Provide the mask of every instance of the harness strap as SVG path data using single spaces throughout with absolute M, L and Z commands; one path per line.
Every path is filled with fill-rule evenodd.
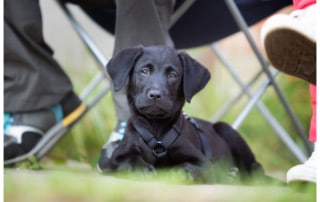
M 187 117 L 185 118 L 194 126 L 197 131 L 197 134 L 200 141 L 202 147 L 201 148 L 202 153 L 208 158 L 211 159 L 212 157 L 212 151 L 207 139 L 205 135 L 204 135 L 197 122 L 194 118 L 185 116 Z
M 162 139 L 160 140 L 156 139 L 152 133 L 147 129 L 145 127 L 141 127 L 138 121 L 133 121 L 133 125 L 134 127 L 142 138 L 148 145 L 152 150 L 153 153 L 156 158 L 160 158 L 165 156 L 166 155 L 168 150 L 175 141 L 180 136 L 183 122 L 181 119 L 181 115 L 178 120 L 168 132 L 164 134 Z

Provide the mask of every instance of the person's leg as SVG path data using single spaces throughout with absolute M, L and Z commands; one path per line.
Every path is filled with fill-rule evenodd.
M 307 182 L 312 182 L 316 183 L 316 167 L 318 159 L 320 159 L 320 150 L 318 142 L 317 144 L 316 129 L 316 86 L 312 85 L 310 85 L 311 104 L 312 106 L 312 116 L 310 124 L 309 136 L 309 140 L 314 143 L 314 150 L 310 157 L 305 163 L 297 165 L 289 169 L 287 173 L 287 183 L 300 182 L 300 181 Z
M 47 130 L 61 118 L 69 113 L 81 103 L 78 97 L 73 93 L 71 83 L 63 71 L 53 58 L 53 52 L 44 41 L 42 33 L 42 23 L 40 9 L 38 0 L 23 1 L 15 0 L 5 0 L 4 3 L 4 113 L 5 111 L 4 120 L 5 145 L 4 155 L 6 160 L 22 154 L 30 150 Z
M 138 0 L 139 2 L 135 1 L 117 0 L 117 12 L 115 34 L 115 42 L 114 55 L 116 55 L 120 50 L 138 45 L 143 45 L 147 46 L 152 45 L 164 45 L 174 46 L 168 32 L 168 28 L 170 21 L 171 12 L 173 7 L 173 0 Z M 120 92 L 118 93 L 113 93 L 115 108 L 118 120 L 126 121 L 129 117 L 129 111 L 125 96 L 125 92 Z
M 317 127 L 316 123 L 317 115 L 316 116 L 317 97 L 316 92 L 317 90 L 315 85 L 310 85 L 310 95 L 311 99 L 312 113 L 312 117 L 311 117 L 309 133 L 310 134 L 309 139 L 312 142 L 316 142 L 317 140 L 317 133 L 316 129 Z
M 316 26 L 315 19 L 316 19 L 315 0 L 294 0 L 294 7 L 299 10 L 293 12 L 291 15 L 281 15 L 281 14 L 270 17 L 263 26 L 262 31 L 262 43 L 266 51 L 267 56 L 274 67 L 290 75 L 292 75 L 305 80 L 312 84 L 316 84 L 316 32 L 315 28 Z M 287 182 L 289 183 L 303 181 L 316 183 L 316 161 L 320 155 L 319 146 L 316 140 L 316 85 L 310 85 L 310 90 L 312 109 L 312 116 L 309 133 L 311 142 L 314 142 L 314 151 L 308 160 L 303 164 L 292 167 L 287 173 Z
M 114 56 L 120 51 L 127 48 L 138 45 L 150 46 L 153 45 L 163 45 L 174 46 L 168 32 L 170 22 L 170 18 L 175 0 L 133 0 L 129 1 L 125 0 L 116 0 L 116 6 L 117 12 L 116 16 L 115 39 L 115 43 Z M 130 111 L 128 105 L 126 95 L 126 88 L 123 88 L 120 92 L 114 93 L 113 91 L 113 96 L 118 123 L 117 127 L 115 130 L 110 136 L 107 142 L 103 147 L 98 165 L 98 170 L 103 171 L 105 159 L 110 157 L 114 149 L 122 138 L 124 133 L 125 123 L 128 119 L 130 115 Z

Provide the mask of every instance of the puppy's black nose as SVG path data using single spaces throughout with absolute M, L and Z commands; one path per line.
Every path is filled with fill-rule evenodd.
M 155 89 L 151 89 L 148 93 L 148 95 L 147 93 L 148 98 L 153 100 L 154 98 L 154 100 L 159 99 L 161 99 L 161 94 L 160 90 Z

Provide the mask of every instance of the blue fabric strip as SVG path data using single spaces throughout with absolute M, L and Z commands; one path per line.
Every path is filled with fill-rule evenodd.
M 13 123 L 13 120 L 14 122 L 12 115 L 11 117 L 11 113 L 6 113 L 5 111 L 4 116 L 4 134 L 6 134 L 7 129 L 8 129 L 11 123 Z
M 61 105 L 56 105 L 54 106 L 50 108 L 49 107 L 50 111 L 52 111 L 55 115 L 56 121 L 57 123 L 61 121 L 62 121 L 63 117 L 63 110 Z

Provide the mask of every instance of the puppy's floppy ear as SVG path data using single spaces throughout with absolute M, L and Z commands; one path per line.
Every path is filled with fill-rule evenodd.
M 205 87 L 205 86 L 208 82 L 210 78 L 210 74 L 208 70 L 198 62 L 190 57 L 189 55 L 183 52 L 181 52 L 178 56 L 180 57 L 183 67 L 183 91 L 187 102 L 190 102 L 192 97 L 203 88 Z
M 109 61 L 106 67 L 107 71 L 113 82 L 114 86 L 114 91 L 119 91 L 125 84 L 130 72 L 134 66 L 136 61 L 143 52 L 143 47 L 141 46 L 135 46 L 137 47 L 128 48 L 121 51 Z

